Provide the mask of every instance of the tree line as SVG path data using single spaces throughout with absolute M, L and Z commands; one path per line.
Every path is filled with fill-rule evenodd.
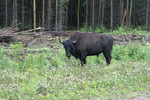
M 149 0 L 0 0 L 0 26 L 1 28 L 13 26 L 18 23 L 22 24 L 18 27 L 22 30 L 26 30 L 31 29 L 38 27 L 42 27 L 47 29 L 46 30 L 52 31 L 73 30 L 79 30 L 84 27 L 87 32 L 91 26 L 93 31 L 97 28 L 105 27 L 106 28 L 112 30 L 119 27 L 124 26 L 133 28 L 139 26 L 140 26 L 148 31 L 149 27 Z

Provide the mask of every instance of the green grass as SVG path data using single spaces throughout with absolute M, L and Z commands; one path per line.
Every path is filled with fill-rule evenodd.
M 117 35 L 124 34 L 135 35 L 139 35 L 148 34 L 150 33 L 144 30 L 140 27 L 135 28 L 133 29 L 134 28 L 129 28 L 125 26 L 121 26 L 123 27 L 119 27 L 113 30 L 113 32 L 109 32 L 116 35 L 117 33 Z
M 77 60 L 73 57 L 69 60 L 65 55 L 65 51 L 61 45 L 56 43 L 56 46 L 60 47 L 60 49 L 47 49 L 43 48 L 37 49 L 36 48 L 37 52 L 34 52 L 34 48 L 28 48 L 25 50 L 21 47 L 21 43 L 12 45 L 8 50 L 1 46 L 0 53 L 0 99 L 5 99 L 14 100 L 19 99 L 23 100 L 30 99 L 35 99 L 33 100 L 42 99 L 52 100 L 54 99 L 58 100 L 83 99 L 105 99 L 124 98 L 129 94 L 135 92 L 139 92 L 146 93 L 150 94 L 150 64 L 149 60 L 150 56 L 150 44 L 144 46 L 138 42 L 134 44 L 130 43 L 126 46 L 116 45 L 113 47 L 112 56 L 112 60 L 111 64 L 107 67 L 103 53 L 98 58 L 95 56 L 87 57 L 87 65 L 82 67 L 79 60 Z

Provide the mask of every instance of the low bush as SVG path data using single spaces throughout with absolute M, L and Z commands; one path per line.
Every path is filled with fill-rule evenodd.
M 116 45 L 113 49 L 112 55 L 114 59 L 115 58 L 117 60 L 125 60 L 136 61 L 145 60 L 149 60 L 146 58 L 146 54 L 148 57 L 149 53 L 146 49 L 149 49 L 149 46 L 143 46 L 141 43 L 137 42 L 135 43 L 128 43 L 128 44 L 124 46 L 120 45 L 122 46 Z
M 132 34 L 136 35 L 149 34 L 149 33 L 140 29 L 140 27 L 134 28 L 136 29 L 125 27 L 127 26 L 123 26 L 121 27 L 117 27 L 119 28 L 112 30 L 114 31 L 109 33 L 111 33 L 119 35 L 122 34 L 129 34 L 134 35 Z

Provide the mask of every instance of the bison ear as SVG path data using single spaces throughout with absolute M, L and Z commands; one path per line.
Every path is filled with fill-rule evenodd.
M 76 44 L 77 40 L 76 40 L 71 43 Z

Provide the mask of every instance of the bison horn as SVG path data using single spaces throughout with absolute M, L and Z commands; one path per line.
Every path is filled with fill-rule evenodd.
M 73 40 L 73 44 L 74 44 L 78 41 L 76 39 L 74 42 Z
M 60 40 L 60 36 L 59 38 L 59 42 L 62 44 L 64 43 Z

